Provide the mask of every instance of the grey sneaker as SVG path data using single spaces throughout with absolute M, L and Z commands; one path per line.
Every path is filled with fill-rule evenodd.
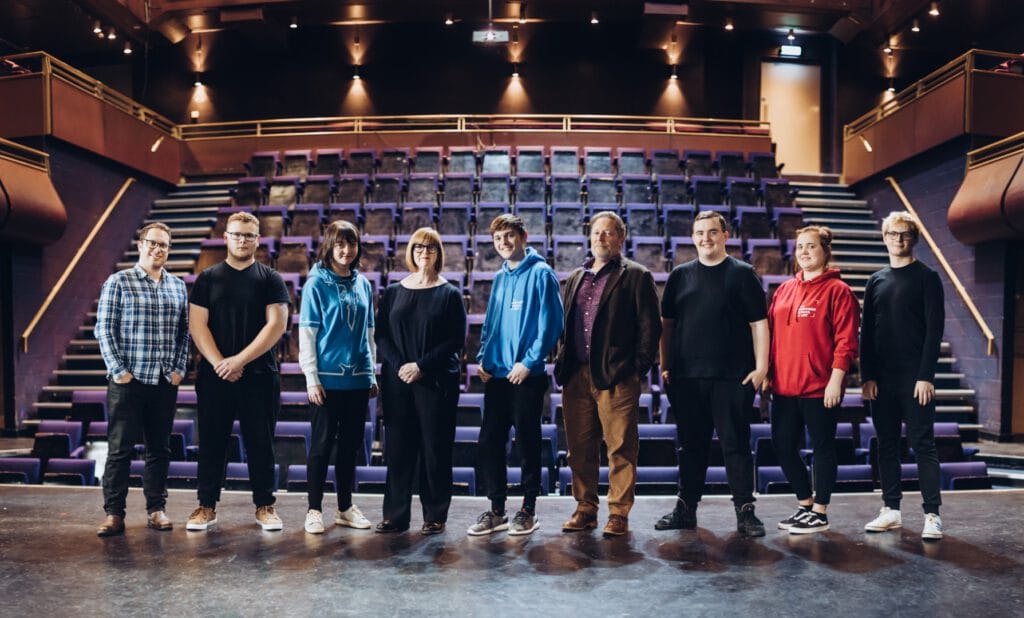
M 501 515 L 489 510 L 479 516 L 477 522 L 467 530 L 467 534 L 474 536 L 481 536 L 508 529 L 509 527 L 507 515 Z
M 508 534 L 512 536 L 528 535 L 539 528 L 539 518 L 535 515 L 525 510 L 519 510 L 513 518 Z

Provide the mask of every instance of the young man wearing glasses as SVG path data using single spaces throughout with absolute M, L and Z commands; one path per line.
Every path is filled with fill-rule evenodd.
M 107 370 L 108 454 L 103 479 L 105 520 L 96 531 L 102 537 L 123 534 L 130 465 L 138 428 L 142 429 L 146 450 L 143 485 L 150 528 L 164 531 L 172 529 L 172 521 L 165 515 L 167 475 L 170 457 L 169 440 L 172 428 L 178 386 L 186 372 L 188 349 L 188 303 L 184 282 L 164 269 L 169 253 L 171 239 L 169 227 L 162 223 L 153 223 L 142 228 L 139 233 L 137 265 L 109 276 L 103 286 L 99 302 L 95 332 Z
M 891 265 L 871 275 L 865 288 L 860 347 L 864 400 L 873 401 L 872 418 L 878 437 L 878 461 L 884 504 L 878 516 L 864 527 L 869 532 L 880 532 L 900 528 L 902 524 L 900 509 L 901 491 L 900 445 L 901 423 L 906 422 L 908 446 L 914 449 L 925 517 L 922 539 L 942 539 L 942 523 L 939 516 L 940 496 L 940 470 L 934 438 L 934 381 L 944 324 L 944 301 L 942 285 L 936 272 L 915 259 L 913 252 L 919 238 L 918 224 L 908 212 L 892 212 L 883 220 L 882 230 Z
M 187 530 L 204 530 L 217 522 L 215 509 L 223 482 L 227 445 L 235 417 L 239 419 L 258 523 L 265 530 L 282 530 L 282 523 L 273 506 L 275 501 L 273 433 L 280 402 L 280 380 L 277 363 L 272 350 L 286 330 L 289 297 L 284 283 L 278 272 L 254 260 L 259 241 L 259 222 L 252 214 L 236 213 L 229 218 L 224 236 L 227 247 L 227 260 L 203 271 L 194 284 L 190 300 L 190 331 L 202 358 L 198 367 L 196 387 L 198 407 L 200 449 L 198 467 L 198 506 L 187 521 Z

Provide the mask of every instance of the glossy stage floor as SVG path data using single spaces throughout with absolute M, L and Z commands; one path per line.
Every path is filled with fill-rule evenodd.
M 558 525 L 574 510 L 569 498 L 542 498 L 537 508 L 543 525 L 532 537 L 467 537 L 463 531 L 487 505 L 484 498 L 455 498 L 446 534 L 423 538 L 415 518 L 412 531 L 394 536 L 334 527 L 318 537 L 304 533 L 305 495 L 279 494 L 279 510 L 285 522 L 284 532 L 263 532 L 256 527 L 248 494 L 229 491 L 218 509 L 219 526 L 206 533 L 185 532 L 183 522 L 194 505 L 194 492 L 172 491 L 168 507 L 176 529 L 163 533 L 145 529 L 141 491 L 131 490 L 127 535 L 100 540 L 93 533 L 102 516 L 99 488 L 0 486 L 0 616 L 58 615 L 334 615 L 605 615 L 906 616 L 1024 616 L 1024 490 L 961 492 L 944 494 L 945 540 L 922 542 L 919 494 L 906 495 L 903 530 L 867 535 L 861 529 L 881 505 L 878 495 L 840 495 L 833 498 L 831 532 L 797 537 L 775 529 L 775 523 L 792 512 L 793 498 L 771 495 L 758 500 L 758 513 L 770 528 L 765 539 L 739 538 L 730 502 L 713 496 L 702 502 L 698 531 L 655 532 L 652 523 L 673 505 L 672 497 L 640 497 L 631 515 L 630 535 L 604 540 L 599 532 L 562 534 Z M 380 496 L 358 496 L 357 501 L 373 521 L 380 517 Z

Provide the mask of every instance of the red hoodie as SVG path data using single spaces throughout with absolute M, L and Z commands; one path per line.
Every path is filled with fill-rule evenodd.
M 858 352 L 857 340 L 860 316 L 858 301 L 846 283 L 841 280 L 839 269 L 830 269 L 809 281 L 804 280 L 802 271 L 779 287 L 773 298 L 769 312 L 769 321 L 771 332 L 770 375 L 772 391 L 781 396 L 808 398 L 823 397 L 833 368 L 848 371 Z

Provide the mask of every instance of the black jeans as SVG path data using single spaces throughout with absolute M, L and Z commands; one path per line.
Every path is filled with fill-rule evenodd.
M 804 436 L 805 425 L 811 437 L 813 452 L 813 498 L 817 504 L 828 505 L 836 482 L 838 465 L 835 438 L 837 422 L 834 409 L 825 408 L 823 398 L 805 398 L 774 396 L 771 417 L 771 430 L 773 447 L 787 479 L 792 486 L 798 500 L 805 500 L 812 497 L 811 480 L 799 452 Z
M 280 377 L 278 373 L 245 373 L 238 381 L 231 383 L 220 378 L 205 361 L 200 368 L 196 384 L 199 423 L 198 496 L 200 505 L 213 508 L 219 500 L 225 474 L 227 443 L 235 418 L 239 420 L 252 491 L 253 502 L 257 507 L 271 505 L 275 503 L 275 460 L 273 446 L 273 434 L 280 405 Z
M 924 512 L 937 514 L 941 503 L 940 488 L 940 468 L 934 438 L 935 404 L 934 400 L 925 406 L 920 406 L 913 394 L 916 379 L 914 375 L 888 374 L 878 380 L 878 396 L 872 407 L 872 419 L 878 438 L 878 462 L 884 505 L 899 510 L 902 497 L 900 456 L 899 451 L 902 421 L 906 423 L 908 444 L 914 451 L 917 465 L 919 485 L 922 495 Z
M 494 509 L 503 510 L 507 495 L 507 474 L 505 448 L 508 441 L 510 427 L 516 426 L 516 442 L 519 450 L 524 496 L 523 506 L 534 508 L 541 489 L 541 449 L 542 445 L 541 420 L 543 409 L 543 397 L 549 382 L 547 375 L 530 376 L 521 384 L 513 385 L 505 378 L 492 378 L 485 384 L 484 413 L 479 439 L 478 454 L 483 486 Z
M 108 453 L 103 478 L 104 510 L 107 514 L 124 517 L 131 461 L 140 427 L 146 450 L 143 483 L 143 489 L 148 513 L 165 510 L 167 494 L 167 479 L 170 457 L 169 437 L 172 430 L 178 388 L 163 380 L 157 385 L 149 385 L 133 380 L 125 385 L 109 381 L 107 389 L 108 431 Z
M 338 509 L 344 511 L 352 505 L 352 490 L 357 450 L 363 447 L 364 425 L 369 397 L 369 389 L 353 390 L 326 390 L 325 405 L 311 405 L 311 425 L 312 437 L 307 464 L 308 474 L 308 509 L 322 510 L 322 502 L 331 451 L 336 445 L 335 462 L 336 485 Z
M 424 522 L 446 522 L 452 495 L 452 456 L 458 395 L 458 375 L 426 375 L 414 384 L 407 384 L 398 378 L 396 370 L 384 369 L 382 379 L 382 397 L 384 420 L 387 473 L 383 506 L 383 518 L 402 526 L 408 525 L 411 517 L 411 501 L 416 480 L 415 472 L 419 463 L 419 492 Z
M 754 394 L 753 385 L 743 385 L 739 379 L 716 380 L 712 379 L 681 379 L 677 378 L 665 387 L 676 418 L 678 439 L 680 444 L 679 461 L 679 498 L 692 508 L 701 500 L 708 466 L 712 434 L 717 429 L 726 469 L 728 483 L 736 506 L 753 502 L 754 481 L 749 422 Z

